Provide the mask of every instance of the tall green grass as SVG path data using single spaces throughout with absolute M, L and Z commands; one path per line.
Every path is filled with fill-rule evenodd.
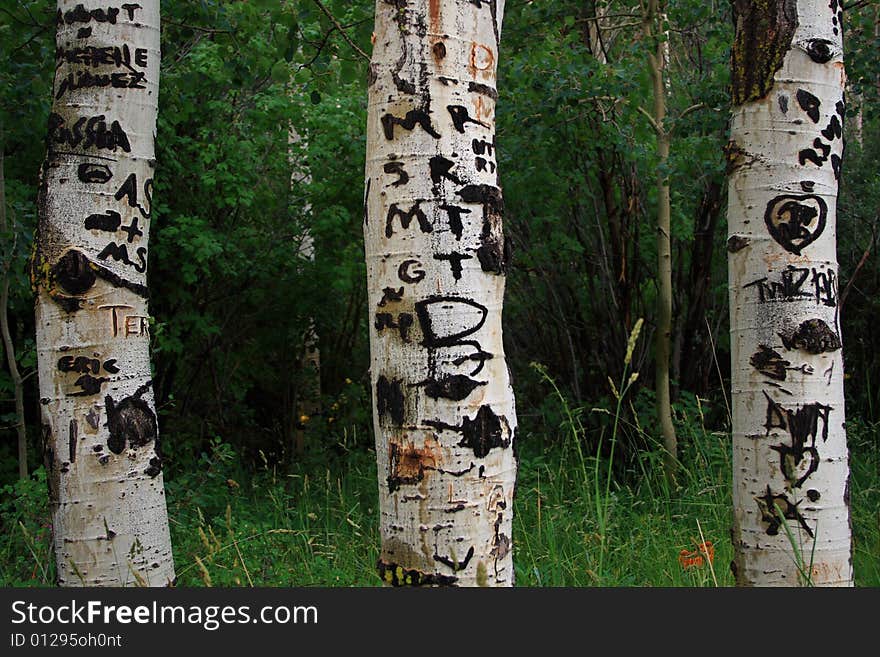
M 583 433 L 587 414 L 614 412 L 570 406 L 548 383 L 548 389 L 567 409 L 552 442 L 538 434 L 523 437 L 514 518 L 514 542 L 517 586 L 733 586 L 728 565 L 732 559 L 729 436 L 705 427 L 699 402 L 677 409 L 676 417 L 683 449 L 677 490 L 670 490 L 663 475 L 661 447 L 645 452 L 625 485 L 617 475 L 608 479 L 609 461 L 586 451 Z M 348 447 L 343 435 L 329 463 L 325 452 L 287 476 L 266 463 L 256 472 L 246 470 L 230 447 L 218 439 L 192 471 L 172 473 L 167 480 L 169 510 L 179 586 L 379 586 L 374 566 L 378 556 L 377 487 L 374 453 Z M 0 505 L 0 586 L 51 586 L 54 580 L 44 473 L 40 471 L 29 481 L 6 487 Z M 851 501 L 854 537 L 854 566 L 857 586 L 880 586 L 880 451 L 878 427 L 850 422 L 849 437 L 852 453 Z M 711 566 L 683 568 L 678 556 L 682 550 L 695 551 L 704 541 L 712 541 L 716 553 Z M 637 414 L 626 429 L 639 431 Z
M 536 365 L 562 409 L 561 445 L 555 449 L 525 455 L 520 465 L 516 513 L 517 583 L 532 586 L 725 586 L 734 584 L 728 565 L 732 559 L 729 531 L 731 520 L 729 445 L 726 433 L 707 431 L 698 398 L 695 418 L 680 408 L 676 416 L 682 449 L 675 490 L 664 475 L 662 442 L 644 432 L 627 394 L 636 379 L 627 356 L 619 386 L 609 379 L 615 405 L 613 409 L 572 407 L 544 370 Z M 612 461 L 625 403 L 631 412 L 625 430 L 638 433 L 653 449 L 640 455 L 635 471 L 625 478 L 633 483 L 623 484 L 613 477 Z M 588 422 L 584 416 L 595 413 L 611 415 L 610 429 L 601 430 L 595 455 L 585 449 Z M 702 565 L 682 565 L 679 557 L 683 551 L 702 556 Z M 714 547 L 713 561 L 702 548 L 708 541 Z M 609 440 L 608 457 L 601 457 L 604 441 Z M 637 328 L 630 341 L 631 345 L 639 337 Z

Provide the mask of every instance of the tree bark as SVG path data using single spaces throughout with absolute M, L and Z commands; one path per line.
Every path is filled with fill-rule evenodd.
M 670 483 L 674 482 L 678 462 L 677 438 L 671 412 L 670 375 L 669 377 L 671 348 L 673 292 L 672 284 L 671 225 L 671 195 L 667 168 L 671 145 L 671 136 L 665 127 L 667 86 L 664 79 L 667 60 L 667 42 L 658 38 L 655 33 L 655 23 L 662 18 L 658 0 L 649 0 L 643 20 L 643 33 L 653 51 L 648 54 L 653 91 L 653 124 L 656 134 L 659 160 L 657 179 L 657 271 L 658 281 L 657 330 L 655 336 L 655 378 L 656 408 L 661 427 L 664 449 L 664 467 L 666 478 Z
M 587 36 L 587 44 L 590 48 L 590 52 L 596 60 L 602 64 L 607 64 L 607 53 L 605 47 L 603 36 L 603 20 L 608 12 L 608 8 L 603 0 L 592 0 L 587 2 L 584 10 L 586 14 Z
M 502 231 L 503 201 L 498 179 L 495 138 L 496 68 L 504 1 L 458 2 L 451 0 L 377 0 L 373 55 L 370 71 L 364 228 L 371 316 L 371 378 L 374 389 L 374 419 L 380 490 L 381 578 L 391 585 L 511 586 L 514 581 L 511 534 L 516 462 L 513 448 L 516 423 L 514 400 L 502 342 L 501 312 L 509 254 Z
M 842 6 L 837 0 L 776 0 L 769 2 L 736 0 L 737 32 L 732 61 L 734 107 L 728 153 L 730 174 L 728 199 L 733 425 L 734 570 L 740 586 L 852 585 L 848 452 L 846 438 L 836 244 L 836 206 L 843 144 L 842 133 L 845 76 L 842 47 Z
M 153 179 L 160 56 L 159 0 L 110 7 L 105 3 L 59 0 L 57 15 L 57 63 L 46 160 L 41 171 L 38 236 L 31 267 L 36 300 L 38 371 L 58 580 L 64 586 L 163 586 L 175 580 L 162 473 L 162 460 L 152 386 L 146 276 Z

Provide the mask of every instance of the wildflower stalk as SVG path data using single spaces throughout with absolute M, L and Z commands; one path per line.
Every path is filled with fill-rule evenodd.
M 595 488 L 595 501 L 599 526 L 600 542 L 600 550 L 597 574 L 600 583 L 603 576 L 604 559 L 607 547 L 607 539 L 606 532 L 610 501 L 610 491 L 615 449 L 622 405 L 626 394 L 638 378 L 638 372 L 627 373 L 631 364 L 634 351 L 643 323 L 643 319 L 639 317 L 629 337 L 619 389 L 614 384 L 609 376 L 609 382 L 616 401 L 609 457 L 605 481 L 604 498 L 600 493 L 599 485 L 600 477 L 599 468 L 602 445 L 602 434 L 599 441 L 595 462 L 594 484 Z

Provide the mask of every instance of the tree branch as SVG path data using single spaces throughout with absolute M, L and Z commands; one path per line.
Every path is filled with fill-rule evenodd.
M 843 10 L 848 11 L 852 9 L 856 9 L 868 5 L 875 4 L 878 0 L 857 0 L 841 7 Z
M 691 106 L 686 109 L 675 119 L 676 123 L 675 123 L 670 131 L 670 135 L 674 134 L 679 124 L 678 122 L 690 114 L 706 107 L 708 107 L 703 103 L 698 103 Z
M 210 34 L 232 34 L 231 30 L 225 30 L 209 28 L 206 28 L 198 26 L 175 22 L 167 19 L 163 19 L 162 22 L 174 26 Z
M 858 275 L 865 264 L 875 245 L 877 240 L 876 232 L 872 237 L 871 244 L 868 245 L 853 273 L 843 293 L 840 297 L 839 308 L 843 308 L 853 285 Z
M 28 13 L 33 23 L 28 23 L 24 21 L 15 15 L 7 9 L 0 7 L 0 11 L 1 11 L 7 15 L 14 21 L 19 24 L 24 25 L 35 27 L 45 27 L 38 22 L 31 16 L 29 10 Z
M 330 20 L 346 42 L 360 55 L 369 62 L 370 58 L 361 48 L 359 48 L 347 34 L 342 26 L 320 0 L 314 0 L 315 2 L 322 11 Z
M 653 116 L 646 110 L 641 106 L 636 106 L 637 111 L 639 111 L 649 122 L 651 126 L 654 130 L 658 136 L 664 134 L 663 128 L 657 122 Z

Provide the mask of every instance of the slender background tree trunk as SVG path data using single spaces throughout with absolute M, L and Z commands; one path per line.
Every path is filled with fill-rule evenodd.
M 160 55 L 159 0 L 108 7 L 107 3 L 59 0 L 57 18 L 57 63 L 46 160 L 42 169 L 37 243 L 32 264 L 35 291 L 38 364 L 40 396 L 50 489 L 58 583 L 73 586 L 162 586 L 175 580 L 162 476 L 162 460 L 152 386 L 146 276 L 152 196 Z
M 293 429 L 293 439 L 288 447 L 291 451 L 290 462 L 299 459 L 304 455 L 309 423 L 321 410 L 321 397 L 320 344 L 315 325 L 314 318 L 309 318 L 309 325 L 301 339 L 296 345 L 295 357 L 298 361 L 294 370 L 300 374 L 295 382 Z M 291 125 L 289 131 L 290 158 L 292 167 L 291 178 L 291 192 L 299 185 L 307 186 L 311 184 L 311 174 L 304 155 L 307 149 L 307 141 L 300 135 L 295 126 Z M 311 225 L 306 225 L 295 256 L 313 263 L 315 259 L 315 245 Z M 310 204 L 306 203 L 302 211 L 310 223 L 312 211 Z M 291 102 L 295 95 L 291 90 Z
M 368 112 L 366 187 L 364 224 L 371 323 L 371 375 L 374 388 L 374 420 L 380 489 L 381 577 L 392 585 L 512 586 L 513 579 L 511 532 L 516 466 L 513 448 L 516 420 L 513 395 L 502 342 L 501 317 L 508 253 L 502 230 L 503 201 L 498 179 L 495 136 L 496 74 L 504 1 L 494 0 L 473 3 L 450 0 L 377 0 Z
M 845 78 L 842 48 L 842 7 L 837 0 L 781 0 L 770 2 L 736 0 L 737 32 L 732 61 L 734 111 L 728 153 L 730 167 L 728 213 L 732 366 L 735 573 L 739 584 L 770 586 L 807 584 L 847 586 L 852 584 L 851 541 L 842 357 L 836 248 L 836 205 L 843 147 L 842 132 Z
M 666 476 L 670 483 L 674 481 L 677 463 L 677 438 L 671 413 L 670 370 L 673 295 L 672 282 L 671 225 L 671 202 L 668 166 L 670 152 L 671 136 L 665 126 L 667 86 L 664 73 L 667 65 L 668 42 L 657 38 L 658 28 L 657 22 L 663 19 L 658 0 L 649 0 L 644 14 L 643 33 L 653 51 L 648 53 L 654 100 L 652 117 L 657 139 L 657 148 L 659 160 L 657 179 L 657 259 L 658 295 L 657 330 L 655 336 L 655 376 L 656 408 L 661 427 L 664 449 L 664 464 Z
M 15 255 L 14 238 L 3 265 L 2 278 L 0 282 L 0 333 L 8 367 L 13 386 L 15 408 L 18 468 L 19 478 L 25 480 L 28 476 L 27 449 L 27 435 L 25 417 L 23 380 L 18 368 L 14 343 L 10 329 L 8 313 L 9 297 L 9 272 Z M 4 235 L 8 229 L 8 222 L 5 191 L 4 142 L 4 134 L 2 125 L 0 125 L 0 235 Z

